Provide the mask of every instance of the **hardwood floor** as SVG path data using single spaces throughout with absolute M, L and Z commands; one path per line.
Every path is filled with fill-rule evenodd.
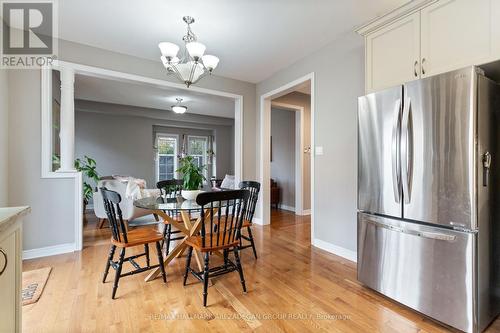
M 186 258 L 175 259 L 167 268 L 167 285 L 159 279 L 149 282 L 143 282 L 147 273 L 121 278 L 116 300 L 111 300 L 112 279 L 114 272 L 110 272 L 107 284 L 100 283 L 109 247 L 110 228 L 96 229 L 96 218 L 89 217 L 84 232 L 84 250 L 80 252 L 24 261 L 23 270 L 29 270 L 49 266 L 54 267 L 45 290 L 39 302 L 23 307 L 23 331 L 28 332 L 161 332 L 169 331 L 178 332 L 207 331 L 226 332 L 250 331 L 267 332 L 449 332 L 446 328 L 361 286 L 356 280 L 356 264 L 310 246 L 310 225 L 308 217 L 296 216 L 288 212 L 272 210 L 272 225 L 263 227 L 253 226 L 259 258 L 254 260 L 251 249 L 245 250 L 242 255 L 244 271 L 248 293 L 243 295 L 237 272 L 214 279 L 214 284 L 209 288 L 208 307 L 202 307 L 202 285 L 190 275 L 187 287 L 182 287 L 182 275 Z M 500 321 L 496 320 L 487 332 L 500 332 Z

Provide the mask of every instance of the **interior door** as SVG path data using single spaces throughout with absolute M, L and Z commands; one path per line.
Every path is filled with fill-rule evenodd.
M 475 103 L 472 91 L 475 91 L 476 74 L 473 67 L 464 69 L 408 83 L 404 85 L 405 103 L 402 119 L 401 152 L 403 195 L 404 199 L 403 214 L 404 218 L 428 223 L 474 229 L 474 222 L 475 156 Z
M 396 217 L 402 217 L 401 182 L 399 150 L 402 101 L 402 86 L 390 89 L 360 97 L 358 103 L 358 210 L 368 213 L 386 215 Z

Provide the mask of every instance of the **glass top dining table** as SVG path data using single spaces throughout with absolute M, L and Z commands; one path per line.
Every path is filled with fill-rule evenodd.
M 196 203 L 196 200 L 186 200 L 180 196 L 174 197 L 170 197 L 166 198 L 162 196 L 156 197 L 153 196 L 139 199 L 134 201 L 134 206 L 145 209 L 151 210 L 174 211 L 197 211 L 201 210 L 201 206 Z M 214 201 L 214 207 L 225 207 L 227 204 L 226 200 L 219 203 Z

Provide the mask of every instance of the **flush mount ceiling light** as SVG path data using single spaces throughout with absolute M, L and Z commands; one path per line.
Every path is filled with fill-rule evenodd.
M 171 106 L 173 112 L 180 114 L 182 114 L 186 112 L 188 107 L 181 105 L 183 99 L 181 98 L 176 98 L 177 102 L 176 104 Z
M 196 20 L 189 16 L 184 16 L 183 20 L 187 25 L 187 34 L 182 38 L 185 44 L 181 54 L 179 54 L 179 46 L 170 42 L 162 42 L 158 44 L 162 54 L 161 59 L 167 71 L 167 74 L 173 74 L 188 87 L 193 84 L 197 83 L 204 76 L 212 74 L 212 72 L 217 66 L 219 62 L 219 58 L 213 55 L 204 55 L 206 48 L 204 44 L 198 42 L 196 36 L 192 31 L 190 25 Z

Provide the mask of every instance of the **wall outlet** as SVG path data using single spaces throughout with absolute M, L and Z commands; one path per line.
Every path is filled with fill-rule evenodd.
M 315 154 L 318 155 L 323 155 L 323 147 L 321 146 L 316 146 L 315 149 Z

